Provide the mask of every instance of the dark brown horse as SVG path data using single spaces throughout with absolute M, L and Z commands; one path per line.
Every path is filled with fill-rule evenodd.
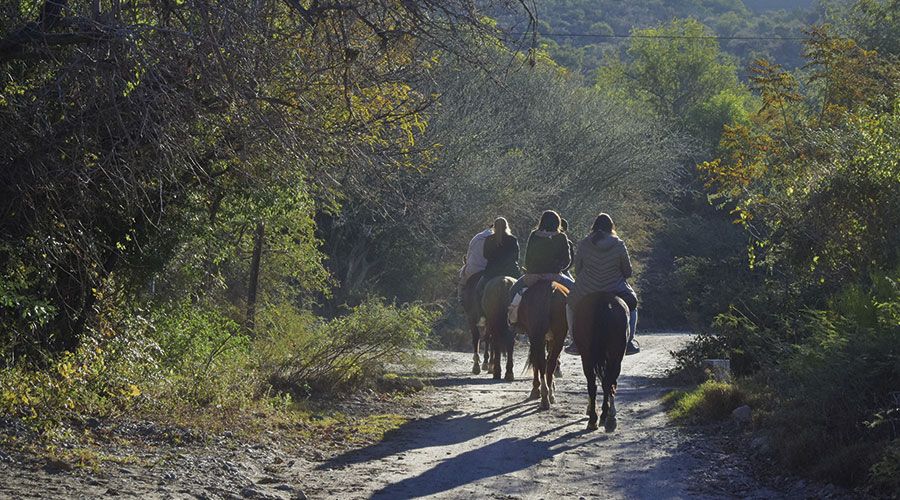
M 510 301 L 509 292 L 515 282 L 514 278 L 503 276 L 492 278 L 485 286 L 482 301 L 482 308 L 485 318 L 485 338 L 489 347 L 490 359 L 489 365 L 494 379 L 501 379 L 501 355 L 505 354 L 507 358 L 505 380 L 510 381 L 514 380 L 513 369 L 513 353 L 515 338 L 509 326 L 508 319 L 508 306 Z M 486 359 L 489 353 L 485 353 Z
M 477 375 L 481 373 L 482 369 L 487 370 L 488 366 L 487 347 L 485 350 L 484 365 L 482 368 L 479 355 L 479 351 L 481 336 L 481 331 L 479 323 L 483 315 L 480 297 L 478 297 L 476 287 L 479 280 L 483 273 L 479 272 L 471 276 L 462 289 L 462 303 L 466 318 L 467 325 L 471 334 L 473 346 L 473 364 L 472 373 Z
M 587 413 L 589 418 L 587 429 L 594 430 L 598 428 L 598 419 L 596 408 L 597 377 L 601 379 L 603 394 L 602 410 L 599 419 L 608 433 L 614 431 L 617 426 L 615 399 L 618 378 L 625 353 L 628 333 L 629 309 L 623 300 L 610 293 L 596 293 L 583 297 L 575 307 L 574 338 L 581 356 L 583 369 L 587 381 L 589 398 Z
M 529 399 L 541 399 L 540 409 L 549 409 L 551 403 L 555 403 L 553 379 L 568 328 L 566 317 L 566 301 L 569 291 L 565 286 L 546 280 L 541 280 L 529 287 L 524 294 L 519 307 L 519 321 L 524 327 L 530 339 L 529 363 L 533 369 L 533 387 Z

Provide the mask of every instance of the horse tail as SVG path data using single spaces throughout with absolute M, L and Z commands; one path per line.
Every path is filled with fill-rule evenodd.
M 592 358 L 595 363 L 595 375 L 600 379 L 604 392 L 607 386 L 604 382 L 606 375 L 607 358 L 606 353 L 608 346 L 608 342 L 605 335 L 609 324 L 610 315 L 609 304 L 605 296 L 596 301 L 594 305 L 596 308 L 592 328 Z
M 617 384 L 616 382 L 621 372 L 621 363 L 624 356 L 628 324 L 628 307 L 620 297 L 612 296 L 606 298 L 600 304 L 600 312 L 595 319 L 595 335 L 597 335 L 599 348 L 596 359 L 598 374 L 603 382 L 604 389 L 608 388 L 613 396 L 616 394 Z
M 523 322 L 529 337 L 530 343 L 529 356 L 525 367 L 532 366 L 537 367 L 541 372 L 546 369 L 545 339 L 550 327 L 551 317 L 551 294 L 553 290 L 551 282 L 541 280 L 526 291 L 519 308 L 520 314 L 524 314 Z

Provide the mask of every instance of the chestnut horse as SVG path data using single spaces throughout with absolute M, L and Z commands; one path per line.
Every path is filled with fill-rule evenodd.
M 617 426 L 615 399 L 618 378 L 626 349 L 629 321 L 629 309 L 623 300 L 613 294 L 600 292 L 588 295 L 581 299 L 575 307 L 574 338 L 581 356 L 583 369 L 587 381 L 589 400 L 586 412 L 589 418 L 587 430 L 595 430 L 599 427 L 596 407 L 597 377 L 601 379 L 603 394 L 602 410 L 599 419 L 608 433 L 614 431 Z
M 482 308 L 485 318 L 485 338 L 489 349 L 485 354 L 486 359 L 490 353 L 490 361 L 489 365 L 494 379 L 501 379 L 501 355 L 506 354 L 507 359 L 505 380 L 510 381 L 514 380 L 513 369 L 513 352 L 515 341 L 515 337 L 509 326 L 508 319 L 508 306 L 510 301 L 509 292 L 516 280 L 506 276 L 500 276 L 490 279 L 485 286 L 482 301 Z
M 526 290 L 519 306 L 518 316 L 529 337 L 530 345 L 528 364 L 532 365 L 534 378 L 532 391 L 528 399 L 541 399 L 540 409 L 549 409 L 551 403 L 555 403 L 553 380 L 554 374 L 568 329 L 566 314 L 566 300 L 569 290 L 564 286 L 550 280 L 540 280 Z
M 483 273 L 479 272 L 472 275 L 465 284 L 462 290 L 462 303 L 466 318 L 466 322 L 471 334 L 473 346 L 473 364 L 472 373 L 477 375 L 481 373 L 482 369 L 488 370 L 488 348 L 485 349 L 484 364 L 482 368 L 479 353 L 479 349 L 481 337 L 481 330 L 478 325 L 483 315 L 480 297 L 478 297 L 476 288 L 477 284 Z

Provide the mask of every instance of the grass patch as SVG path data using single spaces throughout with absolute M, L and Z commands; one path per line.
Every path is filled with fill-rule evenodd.
M 669 408 L 668 413 L 671 419 L 677 422 L 687 424 L 700 424 L 716 422 L 728 418 L 734 409 L 746 403 L 748 398 L 745 392 L 735 384 L 725 382 L 707 381 L 692 390 L 686 391 L 675 390 L 665 395 L 663 400 Z

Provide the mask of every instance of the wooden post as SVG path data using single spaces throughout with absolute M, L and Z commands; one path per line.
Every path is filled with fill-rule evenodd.
M 255 329 L 255 318 L 259 278 L 261 258 L 264 242 L 264 223 L 258 221 L 254 235 L 254 245 L 249 276 L 247 303 L 246 327 L 252 334 Z

